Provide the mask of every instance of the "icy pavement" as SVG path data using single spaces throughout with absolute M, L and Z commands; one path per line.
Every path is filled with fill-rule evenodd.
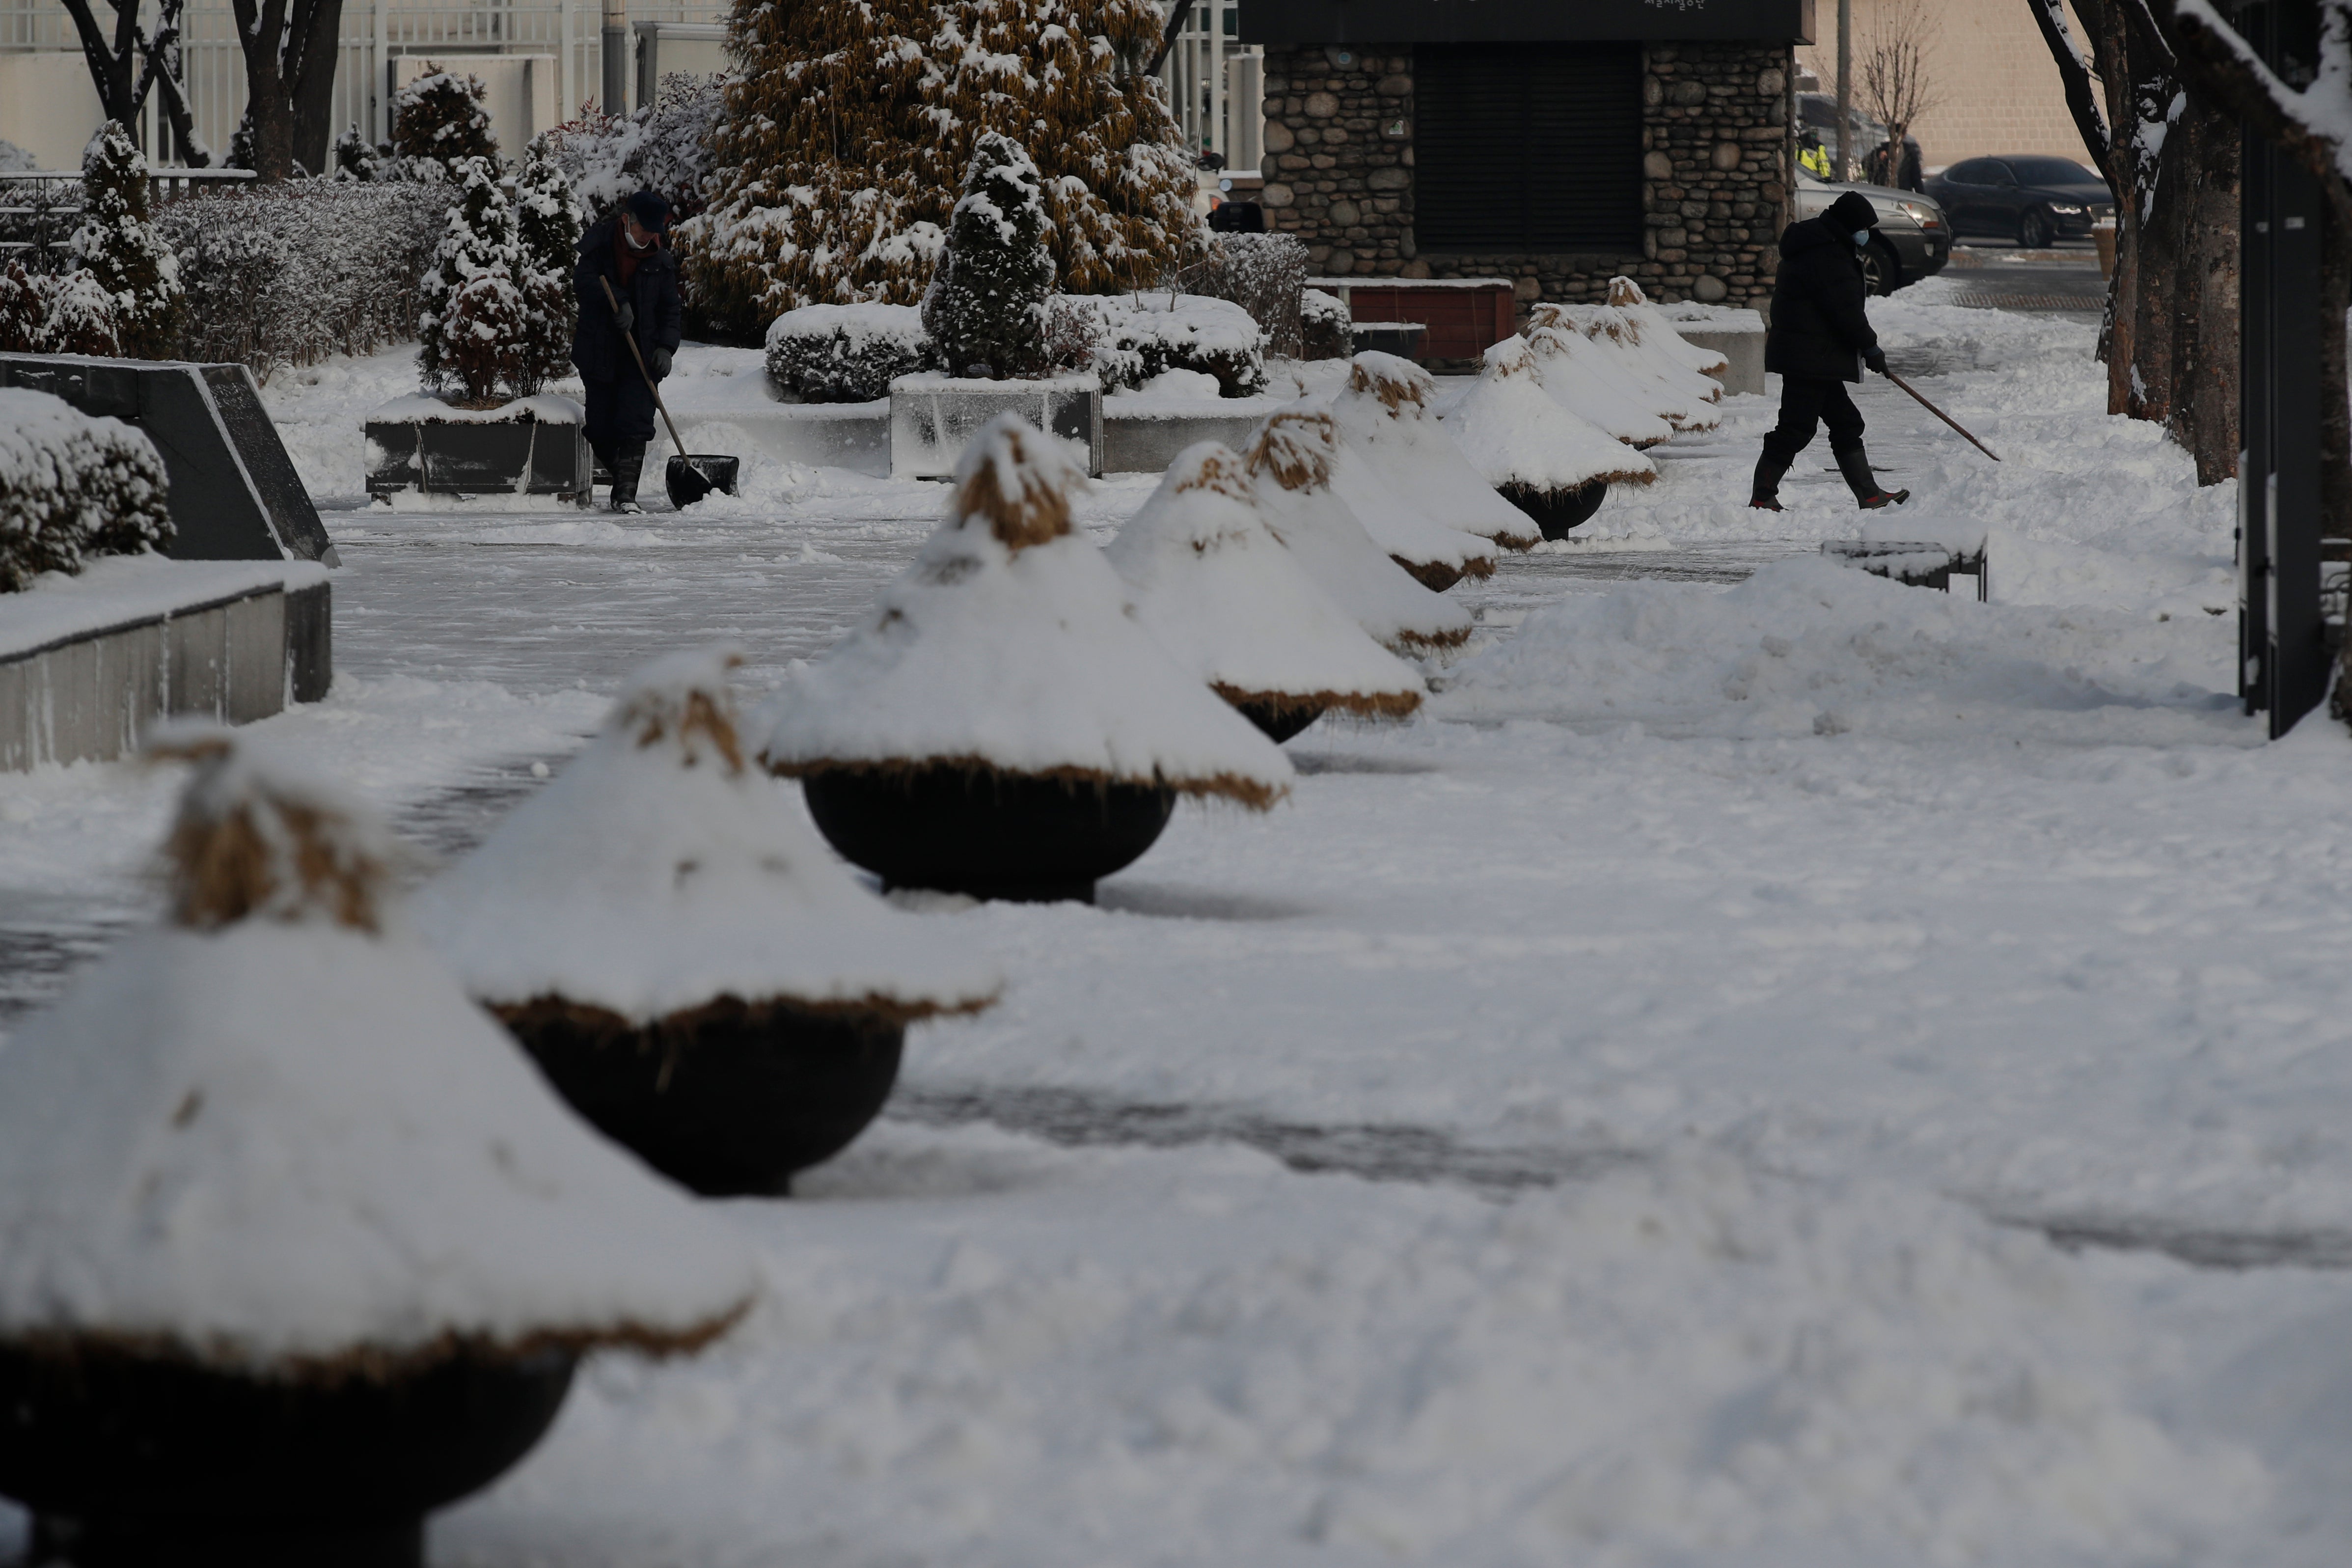
M 1194 807 L 1091 909 L 911 901 L 995 951 L 1014 981 L 996 1012 L 914 1030 L 894 1114 L 790 1203 L 729 1205 L 766 1261 L 768 1304 L 706 1363 L 593 1366 L 544 1451 L 435 1531 L 436 1561 L 469 1565 L 1171 1563 L 2335 1564 L 2352 1527 L 2352 984 L 2346 738 L 2317 724 L 2275 747 L 2229 700 L 2231 489 L 2194 490 L 2188 460 L 2147 426 L 2106 418 L 2086 327 L 1954 305 L 1945 279 L 1872 305 L 1895 362 L 2007 459 L 1989 464 L 1881 381 L 1861 392 L 1882 474 L 1919 492 L 1906 521 L 1990 530 L 1995 603 L 1981 606 L 1826 566 L 1816 552 L 1858 521 L 1818 445 L 1770 518 L 1740 506 L 1769 404 L 1737 399 L 1717 436 L 1666 446 L 1651 491 L 1612 497 L 1585 547 L 1508 558 L 1493 580 L 1455 589 L 1486 624 L 1421 722 L 1383 730 L 1323 724 L 1294 742 L 1297 795 L 1267 818 Z M 741 500 L 638 519 L 463 510 L 340 512 L 336 695 L 282 719 L 440 851 L 458 850 L 577 747 L 622 670 L 679 642 L 734 640 L 751 691 L 832 642 L 931 526 L 940 490 L 751 463 Z M 148 904 L 141 860 L 159 832 L 171 781 L 117 766 L 0 778 L 0 1008 L 35 1003 Z M 401 355 L 291 376 L 269 395 L 315 489 L 356 489 L 353 412 L 401 387 Z M 1087 505 L 1104 530 L 1141 502 L 1149 479 L 1112 479 Z

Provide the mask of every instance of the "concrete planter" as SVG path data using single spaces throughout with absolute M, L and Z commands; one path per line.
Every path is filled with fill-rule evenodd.
M 861 404 L 772 404 L 738 407 L 673 406 L 672 413 L 688 445 L 698 451 L 729 453 L 813 466 L 838 468 L 885 479 L 891 474 L 891 405 L 887 398 Z M 666 428 L 658 427 L 646 457 L 649 472 L 674 451 Z
M 320 700 L 331 682 L 331 605 L 326 569 L 306 563 L 178 563 L 148 558 L 94 563 L 85 577 L 9 598 L 17 616 L 0 646 L 0 771 L 25 771 L 46 763 L 114 760 L 135 751 L 148 724 L 164 716 L 206 716 L 234 724 L 274 715 L 289 702 Z
M 593 481 L 593 459 L 584 434 L 583 410 L 570 400 L 543 395 L 485 411 L 459 410 L 422 396 L 398 399 L 372 414 L 366 422 L 368 494 L 375 496 L 408 491 L 439 494 L 542 496 L 588 506 Z
M 1091 477 L 1105 471 L 1103 396 L 1099 380 L 1090 375 L 1018 380 L 980 380 L 926 374 L 898 378 L 890 386 L 890 468 L 894 479 L 950 479 L 971 437 L 998 414 L 1013 411 L 1043 430 L 1063 438 Z

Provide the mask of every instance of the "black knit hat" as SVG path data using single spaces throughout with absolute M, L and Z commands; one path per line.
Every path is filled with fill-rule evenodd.
M 1858 192 L 1849 191 L 1840 195 L 1828 209 L 1826 215 L 1836 227 L 1848 231 L 1878 226 L 1879 216 L 1870 199 Z
M 644 228 L 656 235 L 665 233 L 671 205 L 659 194 L 650 189 L 644 189 L 629 196 L 625 205 L 629 212 Z

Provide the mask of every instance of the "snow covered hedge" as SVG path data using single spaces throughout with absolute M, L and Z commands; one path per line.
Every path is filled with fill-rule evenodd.
M 772 324 L 766 337 L 768 375 L 776 386 L 810 403 L 866 402 L 883 398 L 894 378 L 933 367 L 933 352 L 918 307 L 874 303 L 847 305 L 812 305 L 784 313 Z
M 1348 358 L 1353 354 L 1352 316 L 1347 304 L 1335 296 L 1320 289 L 1302 289 L 1301 303 L 1302 337 L 1300 357 L 1310 361 Z
M 1247 310 L 1228 300 L 1196 294 L 1154 292 L 1134 295 L 1063 297 L 1066 304 L 1088 310 L 1100 326 L 1090 365 L 1102 378 L 1106 388 L 1135 386 L 1171 368 L 1213 375 L 1224 398 L 1250 396 L 1265 390 L 1265 333 Z
M 188 307 L 172 352 L 180 358 L 245 363 L 264 381 L 280 366 L 312 364 L 338 353 L 364 353 L 415 336 L 420 310 L 419 286 L 439 240 L 453 192 L 446 186 L 411 183 L 306 180 L 190 195 L 159 205 L 154 222 L 176 253 Z
M 723 78 L 677 73 L 662 76 L 656 100 L 624 116 L 590 110 L 549 132 L 547 139 L 593 224 L 610 215 L 626 196 L 644 187 L 656 190 L 672 203 L 674 224 L 694 217 L 704 210 L 704 184 L 713 172 L 709 136 L 724 110 Z
M 1239 304 L 1257 322 L 1265 335 L 1265 352 L 1279 357 L 1304 358 L 1301 311 L 1309 259 L 1306 245 L 1297 235 L 1278 233 L 1235 233 L 1213 236 L 1210 258 L 1181 274 L 1184 292 L 1220 298 Z
M 89 418 L 55 395 L 26 389 L 0 389 L 0 592 L 23 592 L 41 572 L 78 573 L 89 554 L 131 554 L 170 544 L 174 533 L 165 509 L 167 480 L 163 463 L 146 436 L 113 418 Z

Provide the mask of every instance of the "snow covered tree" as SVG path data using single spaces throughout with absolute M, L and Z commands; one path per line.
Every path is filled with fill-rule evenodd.
M 526 319 L 525 336 L 527 355 L 516 391 L 526 395 L 562 372 L 568 362 L 577 312 L 572 282 L 583 226 L 579 202 L 550 138 L 541 137 L 530 142 L 517 187 L 517 228 L 521 267 L 519 279 Z
M 626 114 L 608 114 L 591 108 L 548 133 L 591 222 L 609 216 L 627 195 L 648 187 L 661 194 L 671 203 L 673 223 L 682 223 L 705 210 L 704 186 L 711 172 L 709 137 L 724 109 L 724 78 L 676 72 L 663 76 L 656 100 Z
M 83 154 L 83 220 L 69 244 L 80 265 L 113 300 L 113 327 L 122 354 L 152 359 L 167 353 L 184 310 L 176 257 L 150 221 L 151 192 L 147 163 L 120 121 L 108 121 L 91 139 Z
M 334 162 L 333 177 L 339 180 L 370 184 L 382 182 L 391 176 L 383 151 L 364 138 L 355 122 L 335 140 L 332 151 Z
M 1028 147 L 1039 165 L 1050 249 L 1064 289 L 1093 293 L 1150 284 L 1205 250 L 1205 226 L 1192 208 L 1196 172 L 1157 81 L 1140 70 L 1163 26 L 1160 11 L 1145 0 L 736 0 L 730 47 L 743 68 L 728 84 L 725 117 L 713 132 L 708 213 L 681 228 L 682 260 L 698 310 L 749 337 L 782 311 L 809 303 L 918 302 L 939 257 L 961 175 L 982 132 L 1003 132 Z
M 478 77 L 443 70 L 436 68 L 398 90 L 393 97 L 393 149 L 408 178 L 459 182 L 468 159 L 484 159 L 495 169 L 499 155 L 485 104 L 486 88 Z
M 461 190 L 420 291 L 425 307 L 419 321 L 420 368 L 428 384 L 445 385 L 454 377 L 473 403 L 488 404 L 502 388 L 517 388 L 527 379 L 529 312 L 520 279 L 526 269 L 515 220 L 488 158 L 468 159 L 457 173 Z
M 0 275 L 0 352 L 116 356 L 121 353 L 115 331 L 115 301 L 86 269 L 56 274 L 28 270 L 21 262 L 11 261 Z
M 1055 266 L 1044 239 L 1048 227 L 1037 169 L 1020 143 L 991 131 L 979 137 L 949 224 L 947 245 L 922 303 L 924 326 L 950 374 L 1013 376 L 1031 374 L 1042 363 L 1047 300 L 1053 291 Z

